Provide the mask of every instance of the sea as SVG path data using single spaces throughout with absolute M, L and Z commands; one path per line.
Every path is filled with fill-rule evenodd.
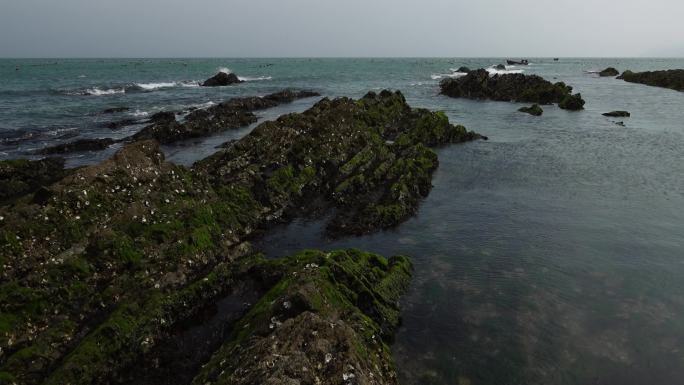
M 321 220 L 300 219 L 267 232 L 255 245 L 268 256 L 288 255 L 305 248 L 337 249 L 355 247 L 387 255 L 409 255 L 414 263 L 414 281 L 401 302 L 403 320 L 392 347 L 401 384 L 507 385 L 516 384 L 684 384 L 684 93 L 626 82 L 596 74 L 606 67 L 635 71 L 684 68 L 684 59 L 648 58 L 529 58 L 530 65 L 493 68 L 507 58 L 404 58 L 188 59 L 0 59 L 0 159 L 36 158 L 39 148 L 81 138 L 123 138 L 144 127 L 144 120 L 158 111 L 204 108 L 234 97 L 262 95 L 288 88 L 314 90 L 326 97 L 361 97 L 369 91 L 401 90 L 411 106 L 444 111 L 452 121 L 490 138 L 486 140 L 437 148 L 440 165 L 433 178 L 434 189 L 421 204 L 417 215 L 394 229 L 360 237 L 326 239 Z M 587 101 L 584 111 L 574 112 L 547 105 L 541 118 L 517 112 L 524 104 L 447 98 L 439 93 L 440 79 L 459 76 L 460 67 L 488 68 L 490 72 L 534 74 L 570 85 Z M 186 166 L 214 152 L 219 144 L 249 134 L 254 125 L 206 138 L 163 147 L 168 160 Z M 259 112 L 260 122 L 309 108 L 319 99 L 311 98 Z M 105 160 L 119 148 L 115 146 L 105 151 L 67 154 L 67 167 L 77 167 Z M 246 82 L 233 86 L 204 89 L 197 84 L 220 71 L 233 72 Z M 607 118 L 602 113 L 617 110 L 630 111 L 630 118 Z M 111 130 L 105 123 L 133 119 L 129 126 Z M 128 107 L 127 111 L 104 115 L 105 108 Z

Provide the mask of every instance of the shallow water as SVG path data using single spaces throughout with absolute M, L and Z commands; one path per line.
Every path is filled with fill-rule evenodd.
M 368 236 L 331 241 L 323 238 L 320 222 L 300 221 L 273 230 L 260 244 L 268 255 L 286 255 L 304 248 L 358 247 L 385 254 L 410 254 L 415 265 L 414 283 L 403 300 L 403 323 L 394 346 L 400 376 L 403 384 L 640 384 L 655 383 L 684 384 L 684 178 L 684 93 L 628 83 L 583 72 L 611 67 L 634 70 L 684 68 L 684 60 L 664 59 L 533 59 L 529 67 L 510 68 L 561 80 L 575 87 L 587 101 L 585 112 L 568 112 L 549 105 L 540 119 L 516 112 L 520 104 L 452 99 L 438 95 L 438 76 L 462 65 L 473 68 L 500 63 L 504 59 L 333 59 L 171 60 L 43 61 L 0 61 L 0 138 L 22 132 L 37 132 L 37 138 L 0 146 L 0 157 L 23 155 L 30 148 L 64 140 L 50 133 L 57 127 L 77 127 L 78 136 L 126 135 L 95 127 L 103 108 L 124 105 L 145 113 L 219 101 L 237 95 L 265 94 L 287 87 L 313 89 L 327 96 L 361 96 L 369 90 L 401 89 L 411 105 L 445 111 L 452 121 L 488 136 L 491 140 L 439 148 L 440 165 L 433 180 L 434 188 L 415 217 L 395 229 Z M 272 78 L 232 87 L 205 89 L 181 85 L 147 92 L 138 91 L 98 96 L 81 96 L 68 94 L 89 88 L 112 89 L 131 83 L 176 82 L 205 79 L 224 66 L 243 76 Z M 247 134 L 251 127 L 200 141 L 164 148 L 170 159 L 186 165 L 212 152 L 218 143 Z M 268 120 L 282 113 L 307 109 L 316 99 L 309 99 L 258 113 Z M 622 128 L 600 114 L 614 109 L 632 112 Z M 85 164 L 104 158 L 105 154 L 79 154 L 69 159 L 72 165 Z

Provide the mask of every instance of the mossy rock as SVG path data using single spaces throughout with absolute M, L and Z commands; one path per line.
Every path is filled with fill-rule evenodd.
M 528 107 L 523 107 L 517 110 L 521 112 L 527 113 L 534 116 L 541 116 L 543 113 L 543 109 L 537 104 L 533 104 L 532 106 Z
M 614 77 L 619 75 L 620 74 L 618 70 L 612 67 L 609 67 L 599 72 L 599 76 L 604 77 Z
M 627 70 L 617 78 L 629 82 L 643 84 L 651 86 L 666 88 L 684 92 L 684 69 L 674 69 L 672 70 L 640 72 L 634 72 Z

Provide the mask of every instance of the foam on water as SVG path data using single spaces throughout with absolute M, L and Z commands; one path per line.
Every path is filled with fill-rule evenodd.
M 257 81 L 272 80 L 272 76 L 268 76 L 252 77 L 238 76 L 238 78 L 239 80 L 247 82 L 252 81 Z
M 103 89 L 96 87 L 91 88 L 75 93 L 71 93 L 72 95 L 91 96 L 105 96 L 109 95 L 122 94 L 126 93 L 125 88 L 117 88 Z

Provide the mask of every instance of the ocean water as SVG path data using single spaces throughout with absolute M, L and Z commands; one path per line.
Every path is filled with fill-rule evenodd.
M 262 95 L 288 87 L 315 90 L 324 95 L 360 97 L 369 90 L 400 89 L 412 106 L 444 111 L 452 120 L 491 139 L 439 148 L 440 167 L 434 175 L 432 193 L 424 200 L 417 215 L 397 228 L 367 236 L 331 240 L 324 238 L 320 220 L 300 220 L 269 232 L 258 244 L 269 256 L 284 255 L 306 248 L 358 247 L 387 255 L 402 254 L 411 256 L 416 268 L 412 286 L 402 301 L 403 323 L 393 347 L 402 384 L 684 384 L 684 139 L 684 93 L 599 77 L 593 72 L 612 65 L 622 71 L 684 68 L 684 59 L 531 59 L 531 66 L 506 68 L 571 84 L 587 101 L 584 112 L 568 112 L 548 105 L 540 118 L 516 112 L 521 104 L 453 99 L 439 95 L 438 81 L 462 65 L 479 69 L 503 62 L 503 58 L 455 59 L 262 59 L 0 60 L 0 158 L 33 157 L 32 152 L 47 145 L 82 137 L 125 137 L 141 127 L 137 125 L 115 131 L 101 127 L 105 121 L 148 116 L 157 111 L 210 105 L 235 96 Z M 251 127 L 164 148 L 170 160 L 187 165 L 215 151 L 216 144 L 248 134 Z M 210 89 L 195 85 L 225 67 L 249 81 L 241 85 Z M 318 99 L 307 99 L 259 113 L 263 120 L 309 107 Z M 103 152 L 68 155 L 69 166 L 93 163 L 112 154 L 116 147 Z M 600 113 L 616 110 L 630 110 L 632 118 L 605 118 Z M 102 116 L 102 109 L 119 106 L 131 107 L 129 112 Z

